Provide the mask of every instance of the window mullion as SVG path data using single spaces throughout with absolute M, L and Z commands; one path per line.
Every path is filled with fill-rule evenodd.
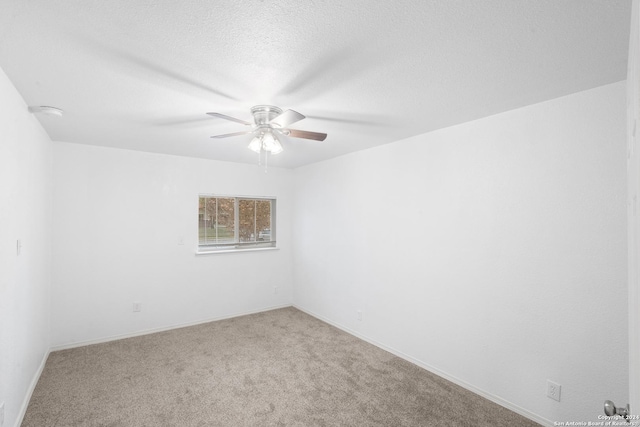
M 208 243 L 207 232 L 207 198 L 203 198 L 204 202 L 203 209 L 203 215 L 204 233 L 204 244 Z
M 240 227 L 239 220 L 239 200 L 236 196 L 236 198 L 234 198 L 234 241 L 239 244 L 239 225 Z

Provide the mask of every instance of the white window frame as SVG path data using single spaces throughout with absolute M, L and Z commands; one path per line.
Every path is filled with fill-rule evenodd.
M 276 211 L 277 201 L 276 197 L 264 196 L 245 196 L 214 194 L 198 194 L 198 212 L 199 210 L 199 200 L 202 198 L 221 198 L 234 199 L 234 242 L 230 243 L 221 243 L 206 245 L 201 245 L 199 234 L 200 230 L 199 219 L 196 223 L 197 237 L 198 245 L 196 254 L 206 254 L 236 252 L 252 251 L 273 250 L 278 249 L 276 238 Z M 239 204 L 240 200 L 267 200 L 271 202 L 270 217 L 270 226 L 271 240 L 267 242 L 239 242 L 239 217 L 240 213 Z

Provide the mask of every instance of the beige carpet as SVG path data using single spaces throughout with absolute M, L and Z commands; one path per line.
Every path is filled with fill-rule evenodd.
M 22 427 L 66 426 L 332 426 L 536 426 L 539 425 L 399 358 L 293 308 L 277 310 L 122 340 L 51 353 L 29 404 Z

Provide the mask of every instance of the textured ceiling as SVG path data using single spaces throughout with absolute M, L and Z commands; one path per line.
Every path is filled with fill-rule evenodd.
M 266 104 L 295 109 L 308 117 L 294 128 L 329 133 L 325 142 L 286 138 L 284 152 L 268 160 L 272 166 L 295 167 L 553 98 L 621 80 L 626 77 L 631 0 L 405 0 L 390 2 L 363 0 L 183 0 L 2 0 L 0 18 L 0 65 L 29 105 L 51 105 L 65 110 L 63 118 L 38 116 L 53 140 L 250 163 L 257 163 L 257 155 L 246 149 L 250 136 L 214 140 L 208 136 L 244 130 L 242 125 L 204 115 L 211 110 L 249 121 L 251 105 Z

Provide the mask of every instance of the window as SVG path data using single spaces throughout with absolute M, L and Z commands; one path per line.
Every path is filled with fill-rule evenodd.
M 199 239 L 199 252 L 207 252 L 225 250 L 235 250 L 242 249 L 275 247 L 276 243 L 275 236 L 275 212 L 276 200 L 267 198 L 232 197 L 224 196 L 210 196 L 200 195 L 199 200 L 198 225 Z

